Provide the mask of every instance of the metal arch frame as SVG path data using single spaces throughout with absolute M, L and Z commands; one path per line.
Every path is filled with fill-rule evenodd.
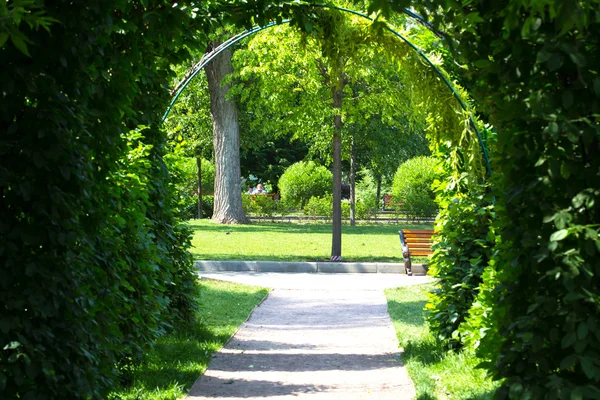
M 257 26 L 232 37 L 205 55 L 177 85 L 172 91 L 173 98 L 162 118 L 163 123 L 166 120 L 173 106 L 177 101 L 185 88 L 205 66 L 223 51 L 244 39 L 263 30 L 285 24 L 290 23 L 292 19 L 288 19 L 278 22 L 272 22 L 264 26 Z M 463 110 L 468 114 L 470 124 L 477 137 L 484 158 L 486 170 L 488 177 L 492 175 L 488 152 L 470 112 L 461 98 L 453 85 L 425 54 L 422 50 L 401 34 L 388 26 L 385 28 L 394 35 L 402 40 L 421 56 L 425 61 L 437 74 L 451 91 Z M 403 9 L 404 13 L 433 32 L 437 36 L 443 39 L 444 33 L 434 28 L 419 15 L 407 9 Z M 375 21 L 372 17 L 357 11 L 336 6 L 318 5 L 320 7 L 334 9 L 355 15 L 371 21 Z

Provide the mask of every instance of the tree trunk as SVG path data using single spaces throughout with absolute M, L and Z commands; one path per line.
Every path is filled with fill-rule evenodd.
M 341 222 L 342 218 L 341 207 L 341 143 L 342 118 L 341 113 L 342 109 L 343 91 L 343 86 L 339 88 L 333 87 L 333 107 L 338 109 L 337 115 L 334 116 L 333 151 L 333 208 L 332 231 L 332 248 L 331 255 L 334 260 L 339 259 L 341 255 L 342 226 Z
M 202 188 L 202 168 L 201 157 L 197 157 L 197 178 L 198 200 L 198 219 L 202 219 L 202 195 L 203 197 Z
M 351 140 L 350 168 L 349 180 L 350 182 L 350 226 L 356 226 L 355 217 L 355 171 L 356 167 L 355 152 L 354 135 L 352 135 Z
M 213 59 L 205 68 L 208 82 L 210 97 L 210 107 L 213 126 L 213 136 L 215 167 L 214 208 L 212 221 L 225 224 L 245 224 L 250 222 L 243 211 L 240 185 L 241 181 L 239 142 L 238 110 L 234 100 L 226 100 L 225 96 L 231 88 L 231 84 L 222 85 L 223 79 L 233 71 L 231 60 L 232 54 L 229 48 Z M 213 43 L 214 47 L 219 43 Z
M 376 193 L 377 207 L 379 207 L 381 195 L 381 184 L 382 178 L 383 177 L 379 176 L 377 178 L 377 189 Z

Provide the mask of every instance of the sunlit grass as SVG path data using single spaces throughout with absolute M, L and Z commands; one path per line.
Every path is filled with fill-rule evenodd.
M 184 396 L 198 378 L 206 369 L 213 353 L 221 348 L 247 318 L 256 305 L 267 295 L 269 289 L 226 282 L 203 280 L 200 283 L 200 299 L 201 307 L 197 321 L 184 329 L 173 332 L 159 339 L 148 353 L 144 362 L 132 371 L 132 384 L 126 387 L 119 388 L 109 395 L 109 399 L 138 400 L 175 400 Z
M 404 348 L 404 361 L 416 388 L 418 400 L 443 399 L 453 400 L 480 399 L 492 399 L 498 384 L 487 378 L 484 371 L 475 367 L 480 361 L 473 354 L 448 352 L 429 332 L 424 316 L 423 308 L 427 300 L 426 292 L 430 287 L 421 285 L 385 290 L 389 312 L 395 327 L 400 346 Z
M 331 251 L 331 224 L 313 223 L 308 224 L 290 223 L 256 222 L 249 225 L 219 225 L 206 220 L 195 220 L 188 222 L 194 231 L 192 254 L 199 260 L 244 260 L 251 261 L 258 260 L 281 261 L 322 261 L 329 258 Z M 352 227 L 345 224 L 342 229 L 342 255 L 344 260 L 366 262 L 370 261 L 389 262 L 402 262 L 401 251 L 398 230 L 403 228 L 412 229 L 432 229 L 432 223 L 401 223 L 397 224 L 359 225 Z M 425 262 L 426 258 L 416 258 L 414 262 Z

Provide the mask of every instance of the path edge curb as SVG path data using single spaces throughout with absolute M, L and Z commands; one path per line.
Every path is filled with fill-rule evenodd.
M 283 273 L 369 273 L 392 274 L 405 274 L 404 265 L 396 263 L 325 262 L 286 262 L 264 261 L 228 261 L 196 260 L 193 265 L 198 271 L 205 272 L 260 272 Z M 417 275 L 427 275 L 428 264 L 412 264 L 412 272 Z

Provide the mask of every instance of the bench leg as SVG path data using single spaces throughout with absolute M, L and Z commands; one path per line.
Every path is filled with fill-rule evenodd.
M 410 258 L 404 258 L 405 272 L 407 275 L 408 276 L 412 276 L 412 268 L 411 270 L 412 264 Z

